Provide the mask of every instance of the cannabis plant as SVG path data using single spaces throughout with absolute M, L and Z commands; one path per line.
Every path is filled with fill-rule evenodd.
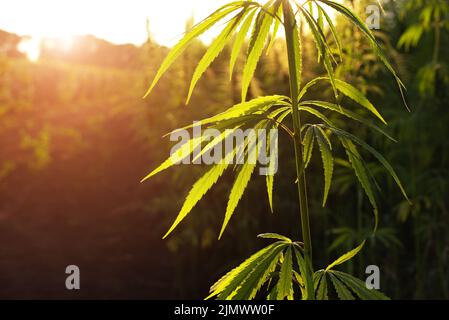
M 375 53 L 397 81 L 402 97 L 404 86 L 370 30 L 362 20 L 349 8 L 335 1 L 327 0 L 296 1 L 292 0 L 271 0 L 263 4 L 252 1 L 234 1 L 221 7 L 191 29 L 169 53 L 157 73 L 146 95 L 150 92 L 176 59 L 183 53 L 192 41 L 215 25 L 224 22 L 224 28 L 211 44 L 194 71 L 187 99 L 188 103 L 196 84 L 206 70 L 225 47 L 228 42 L 233 41 L 230 63 L 230 77 L 248 34 L 250 35 L 241 82 L 241 102 L 214 116 L 201 120 L 197 124 L 213 129 L 218 129 L 224 133 L 210 140 L 206 135 L 192 138 L 147 176 L 143 181 L 174 165 L 200 147 L 201 151 L 197 158 L 224 140 L 229 133 L 239 129 L 277 129 L 285 131 L 291 139 L 294 148 L 297 178 L 296 183 L 300 212 L 302 236 L 301 241 L 295 241 L 276 233 L 263 234 L 258 237 L 272 239 L 273 243 L 254 254 L 211 286 L 209 298 L 228 299 L 251 299 L 263 296 L 269 299 L 326 299 L 330 298 L 349 299 L 386 299 L 385 295 L 375 290 L 368 290 L 364 282 L 346 273 L 336 270 L 338 266 L 351 259 L 363 248 L 365 241 L 324 268 L 315 271 L 312 256 L 312 238 L 310 232 L 306 177 L 306 171 L 316 144 L 322 159 L 324 182 L 322 205 L 326 205 L 334 169 L 334 152 L 337 142 L 342 147 L 355 174 L 372 206 L 374 214 L 374 232 L 377 227 L 378 208 L 372 179 L 363 159 L 360 148 L 374 156 L 392 177 L 406 198 L 406 194 L 396 173 L 384 157 L 360 138 L 340 128 L 326 114 L 335 113 L 350 121 L 355 121 L 390 139 L 394 140 L 382 127 L 386 122 L 376 107 L 354 86 L 336 77 L 334 70 L 344 56 L 335 26 L 328 12 L 331 8 L 355 25 L 363 34 Z M 289 70 L 290 96 L 274 95 L 259 97 L 247 101 L 248 90 L 259 60 L 264 50 L 269 50 L 280 29 L 284 32 Z M 212 166 L 192 187 L 175 221 L 164 237 L 168 236 L 187 216 L 195 206 L 230 166 L 229 158 L 234 158 L 240 148 L 247 154 L 255 147 L 246 138 L 234 149 L 223 157 L 223 161 Z M 230 193 L 223 224 L 219 236 L 223 234 L 256 168 L 254 164 L 245 159 L 244 163 L 235 165 L 236 176 Z M 307 27 L 316 45 L 317 58 L 326 71 L 326 76 L 314 79 L 304 84 L 302 80 L 302 40 L 301 24 Z M 308 90 L 314 86 L 328 83 L 333 93 L 334 101 L 308 100 Z M 341 103 L 349 100 L 367 110 L 380 124 L 376 124 Z M 274 173 L 266 176 L 266 186 L 270 207 L 273 212 Z M 266 148 L 272 155 L 278 151 L 266 139 Z M 316 121 L 303 124 L 303 114 L 308 114 Z
M 417 46 L 426 33 L 433 32 L 433 45 L 432 60 L 425 66 L 421 68 L 418 72 L 419 91 L 422 96 L 430 95 L 435 97 L 436 84 L 438 80 L 442 80 L 445 84 L 449 84 L 449 66 L 441 58 L 441 50 L 442 32 L 449 32 L 449 5 L 448 1 L 432 0 L 425 1 L 421 0 L 412 0 L 407 2 L 404 15 L 408 14 L 412 17 L 414 13 L 419 12 L 418 21 L 409 26 L 398 41 L 398 48 L 404 48 L 407 52 L 413 47 Z

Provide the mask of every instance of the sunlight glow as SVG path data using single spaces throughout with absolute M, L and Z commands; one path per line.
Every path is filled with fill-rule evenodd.
M 33 37 L 66 38 L 72 36 L 90 34 L 117 44 L 131 43 L 139 45 L 145 42 L 147 38 L 147 31 L 146 22 L 148 17 L 150 29 L 155 41 L 164 45 L 173 45 L 184 31 L 186 20 L 194 15 L 196 22 L 204 18 L 213 10 L 227 2 L 229 0 L 174 0 L 166 1 L 144 0 L 47 0 L 4 0 L 0 12 L 0 29 L 16 33 L 20 35 L 28 35 Z
M 156 42 L 163 45 L 172 46 L 179 40 L 185 29 L 186 20 L 193 16 L 196 23 L 216 9 L 230 0 L 173 0 L 167 1 L 145 0 L 51 0 L 5 0 L 0 11 L 0 29 L 31 37 L 20 44 L 20 50 L 26 54 L 32 60 L 37 60 L 39 56 L 39 44 L 42 39 L 46 38 L 58 39 L 57 44 L 62 45 L 67 49 L 71 48 L 70 40 L 73 36 L 89 34 L 116 44 L 132 43 L 138 45 L 143 43 L 148 39 L 147 18 L 151 36 Z M 205 34 L 201 39 L 207 43 L 219 32 L 215 29 Z
M 40 51 L 41 39 L 38 37 L 30 37 L 21 41 L 18 46 L 18 51 L 26 55 L 27 57 L 30 61 L 35 62 L 39 60 L 40 55 Z

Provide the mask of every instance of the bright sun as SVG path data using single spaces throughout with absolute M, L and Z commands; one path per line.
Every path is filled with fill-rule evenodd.
M 40 47 L 41 39 L 36 37 L 32 37 L 24 39 L 19 43 L 18 50 L 23 53 L 27 56 L 29 60 L 34 62 L 38 60 L 40 55 Z
M 57 43 L 63 45 L 65 49 L 70 48 L 72 36 L 90 34 L 117 44 L 132 43 L 139 45 L 146 41 L 148 36 L 146 23 L 148 19 L 152 37 L 159 43 L 170 46 L 175 44 L 184 31 L 186 20 L 193 15 L 196 22 L 205 17 L 212 11 L 230 0 L 175 0 L 165 1 L 143 0 L 66 0 L 62 1 L 52 0 L 4 0 L 0 12 L 0 29 L 31 37 L 22 42 L 19 49 L 28 55 L 31 60 L 37 60 L 39 56 L 40 41 L 44 38 L 58 39 Z M 210 41 L 216 34 L 213 30 L 202 38 L 206 42 Z

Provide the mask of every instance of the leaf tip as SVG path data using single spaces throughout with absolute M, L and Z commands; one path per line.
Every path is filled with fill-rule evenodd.
M 149 96 L 157 82 L 156 79 L 155 79 L 146 92 L 142 98 L 143 99 L 147 98 Z
M 144 183 L 146 181 L 151 178 L 152 174 L 150 172 L 150 174 L 146 176 L 140 180 L 140 183 Z
M 146 99 L 149 95 L 151 93 L 151 89 L 148 89 L 144 95 L 143 95 L 142 99 Z
M 170 235 L 176 226 L 175 223 L 165 234 L 162 238 L 164 240 Z

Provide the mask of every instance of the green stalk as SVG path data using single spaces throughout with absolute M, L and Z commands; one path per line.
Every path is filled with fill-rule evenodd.
M 436 64 L 438 62 L 439 58 L 440 44 L 441 40 L 440 27 L 440 23 L 441 23 L 440 19 L 440 15 L 438 14 L 436 18 L 435 24 L 434 29 L 435 27 L 435 32 L 434 47 L 433 62 Z
M 300 211 L 305 260 L 308 261 L 310 270 L 313 274 L 312 259 L 312 245 L 310 231 L 310 227 L 306 184 L 305 167 L 303 159 L 303 150 L 301 132 L 301 121 L 298 106 L 298 96 L 300 87 L 301 77 L 298 73 L 302 66 L 298 62 L 295 56 L 296 52 L 294 37 L 294 31 L 297 27 L 295 17 L 289 1 L 284 1 L 283 6 L 284 25 L 287 49 L 289 69 L 290 93 L 292 104 L 292 114 L 294 130 L 294 142 L 295 158 L 298 184 L 298 194 L 300 206 Z M 309 299 L 314 297 L 309 295 Z

